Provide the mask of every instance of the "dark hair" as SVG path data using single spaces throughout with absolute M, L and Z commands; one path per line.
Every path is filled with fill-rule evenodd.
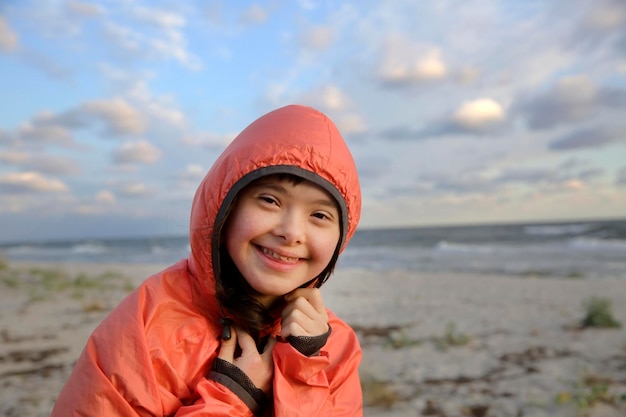
M 262 333 L 267 330 L 273 325 L 280 315 L 283 305 L 279 299 L 274 305 L 267 307 L 257 301 L 255 297 L 261 294 L 251 287 L 233 262 L 224 245 L 219 244 L 219 267 L 216 271 L 216 293 L 217 299 L 223 309 L 231 315 L 237 325 L 246 331 L 257 341 Z M 321 273 L 306 283 L 302 287 L 312 286 L 318 288 L 327 280 L 334 270 L 339 254 L 339 241 L 329 263 Z M 225 215 L 216 230 L 220 238 L 220 242 L 224 241 L 223 231 L 234 206 L 238 203 L 236 196 L 228 207 Z M 281 180 L 288 181 L 295 185 L 302 183 L 304 179 L 298 176 L 290 174 L 275 174 L 270 176 Z M 269 177 L 265 176 L 253 181 L 248 187 L 261 180 L 265 180 Z M 339 230 L 341 235 L 344 230 Z

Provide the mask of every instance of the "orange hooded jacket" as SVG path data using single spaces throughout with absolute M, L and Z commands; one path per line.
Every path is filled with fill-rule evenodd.
M 360 214 L 360 189 L 355 166 L 350 152 L 333 123 L 321 113 L 311 108 L 293 105 L 279 109 L 262 116 L 242 131 L 217 160 L 198 188 L 192 206 L 190 226 L 190 256 L 147 279 L 112 311 L 91 335 L 53 409 L 52 417 L 85 416 L 253 416 L 248 404 L 227 387 L 207 377 L 212 364 L 219 351 L 222 328 L 218 320 L 222 316 L 215 294 L 215 277 L 219 270 L 214 226 L 222 221 L 236 193 L 256 178 L 275 173 L 291 173 L 305 178 L 323 187 L 336 198 L 342 215 L 341 236 L 336 252 L 341 252 L 356 229 Z M 362 397 L 358 368 L 361 358 L 361 350 L 354 331 L 329 311 L 329 321 L 332 331 L 319 355 L 306 357 L 288 343 L 277 343 L 274 348 L 273 405 L 267 409 L 276 416 L 362 416 Z M 278 323 L 272 333 L 276 334 L 280 331 Z

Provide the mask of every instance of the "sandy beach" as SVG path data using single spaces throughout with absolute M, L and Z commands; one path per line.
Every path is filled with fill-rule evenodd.
M 361 372 L 367 416 L 624 416 L 626 412 L 626 283 L 618 279 L 579 279 L 410 273 L 403 271 L 373 272 L 351 269 L 337 271 L 323 289 L 326 305 L 354 327 L 360 338 L 364 352 Z M 56 397 L 91 331 L 120 300 L 149 275 L 160 270 L 164 265 L 11 263 L 0 268 L 0 415 L 28 417 L 48 416 Z M 611 301 L 610 313 L 622 328 L 580 327 L 588 308 L 585 304 L 593 297 Z

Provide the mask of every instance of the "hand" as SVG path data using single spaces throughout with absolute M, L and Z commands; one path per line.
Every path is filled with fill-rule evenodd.
M 325 334 L 328 330 L 328 315 L 322 299 L 320 290 L 316 288 L 298 288 L 284 297 L 287 303 L 282 312 L 281 337 L 285 339 L 289 336 L 317 336 Z
M 273 348 L 276 343 L 276 339 L 272 337 L 269 338 L 262 353 L 260 354 L 253 339 L 249 334 L 242 330 L 231 326 L 231 339 L 222 341 L 218 357 L 233 364 L 243 371 L 254 384 L 266 394 L 269 395 L 272 389 L 273 373 L 273 363 L 272 352 Z M 241 355 L 235 358 L 234 356 L 237 345 L 241 348 Z

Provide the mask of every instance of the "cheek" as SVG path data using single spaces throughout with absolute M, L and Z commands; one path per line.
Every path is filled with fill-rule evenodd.
M 339 241 L 339 233 L 338 232 L 334 233 L 328 233 L 324 238 L 320 240 L 320 243 L 318 247 L 318 254 L 321 262 L 322 260 L 324 264 L 323 268 L 325 268 L 331 260 L 334 253 L 337 245 Z

